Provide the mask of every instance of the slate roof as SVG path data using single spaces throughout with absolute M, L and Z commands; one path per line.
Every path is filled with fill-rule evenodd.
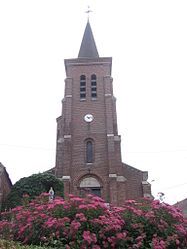
M 79 58 L 95 58 L 99 57 L 99 56 L 96 45 L 92 31 L 89 21 L 90 20 L 88 20 L 84 33 L 82 41 L 79 52 L 78 57 Z
M 186 218 L 187 218 L 187 198 L 183 200 L 178 202 L 175 204 L 173 205 L 176 207 L 180 209 L 183 213 Z

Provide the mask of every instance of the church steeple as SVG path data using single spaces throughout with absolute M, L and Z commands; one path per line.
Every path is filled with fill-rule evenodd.
M 124 203 L 124 199 L 136 199 L 150 196 L 150 185 L 146 182 L 148 174 L 122 163 L 121 158 L 121 148 L 120 144 L 121 138 L 118 134 L 117 125 L 116 100 L 113 94 L 113 80 L 111 76 L 112 57 L 99 57 L 89 21 L 88 20 L 84 33 L 79 53 L 77 58 L 69 59 L 65 59 L 65 65 L 66 73 L 64 97 L 62 103 L 62 115 L 57 118 L 56 162 L 55 175 L 63 181 L 64 185 L 64 196 L 71 194 L 84 196 L 89 193 L 100 196 L 107 202 L 111 202 L 114 205 L 120 206 Z
M 95 58 L 99 57 L 99 56 L 95 42 L 94 38 L 89 21 L 90 20 L 88 20 L 84 33 L 81 45 L 78 56 L 78 58 Z

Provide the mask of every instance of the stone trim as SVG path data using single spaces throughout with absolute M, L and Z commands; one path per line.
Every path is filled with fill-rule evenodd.
M 114 134 L 107 134 L 107 137 L 114 137 Z
M 117 174 L 116 174 L 112 173 L 114 174 L 109 174 L 109 178 L 117 178 Z
M 64 139 L 69 138 L 71 138 L 71 135 L 64 135 Z
M 143 196 L 143 197 L 148 198 L 153 198 L 153 196 L 152 195 L 148 193 L 144 193 Z
M 100 62 L 94 62 L 96 61 L 92 62 L 82 62 L 68 63 L 67 67 L 68 66 L 74 66 L 78 65 L 80 66 L 84 66 L 87 65 L 85 66 L 90 65 L 111 65 L 111 62 L 102 62 L 104 61 Z
M 70 180 L 70 176 L 62 176 L 62 179 L 65 180 Z
M 142 181 L 142 184 L 145 185 L 150 185 L 150 183 L 146 181 Z
M 123 176 L 117 176 L 117 182 L 124 182 L 128 180 Z
M 63 143 L 64 141 L 64 139 L 62 137 L 58 139 L 57 142 L 58 143 Z
M 114 136 L 114 141 L 121 141 L 121 136 L 117 135 L 118 136 Z

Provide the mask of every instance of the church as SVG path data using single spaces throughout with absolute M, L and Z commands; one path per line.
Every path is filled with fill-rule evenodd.
M 11 190 L 12 187 L 12 183 L 8 173 L 6 169 L 2 163 L 0 161 L 0 209 L 1 211 L 1 206 L 2 204 L 5 200 L 7 196 Z
M 137 199 L 143 197 L 151 197 L 151 185 L 147 182 L 148 176 L 148 172 L 139 170 L 122 162 L 121 155 L 121 138 L 118 132 L 116 105 L 116 99 L 113 93 L 113 79 L 111 75 L 112 61 L 112 57 L 100 57 L 97 48 L 90 24 L 88 19 L 77 58 L 64 60 L 66 75 L 64 96 L 62 102 L 62 113 L 57 119 L 56 158 L 55 175 L 64 182 L 64 189 L 65 195 L 72 194 L 82 196 L 91 193 L 99 196 L 107 202 L 116 205 L 120 205 L 127 199 Z

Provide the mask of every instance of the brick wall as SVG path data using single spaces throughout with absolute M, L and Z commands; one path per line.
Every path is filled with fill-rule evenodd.
M 10 191 L 12 186 L 12 184 L 8 174 L 5 167 L 0 163 L 0 208 L 2 203 L 3 202 Z
M 113 81 L 111 74 L 112 58 L 100 58 L 84 59 L 80 58 L 65 60 L 66 73 L 64 98 L 62 102 L 62 114 L 57 120 L 57 139 L 56 162 L 55 172 L 56 176 L 63 179 L 64 183 L 65 194 L 72 193 L 78 195 L 80 191 L 79 185 L 84 177 L 94 177 L 100 183 L 101 189 L 101 195 L 107 202 L 111 202 L 115 204 L 120 204 L 126 199 L 132 199 L 142 197 L 147 190 L 142 184 L 143 180 L 143 172 L 127 165 L 121 163 L 121 139 L 118 134 L 117 125 L 116 100 L 113 94 Z M 85 156 L 85 143 L 86 139 L 92 139 L 94 148 L 94 161 L 91 163 L 86 163 Z M 80 75 L 86 75 L 86 99 L 80 99 Z M 91 74 L 97 75 L 97 98 L 93 99 L 91 96 Z M 93 121 L 89 123 L 85 122 L 84 117 L 87 114 L 91 114 L 95 117 Z

